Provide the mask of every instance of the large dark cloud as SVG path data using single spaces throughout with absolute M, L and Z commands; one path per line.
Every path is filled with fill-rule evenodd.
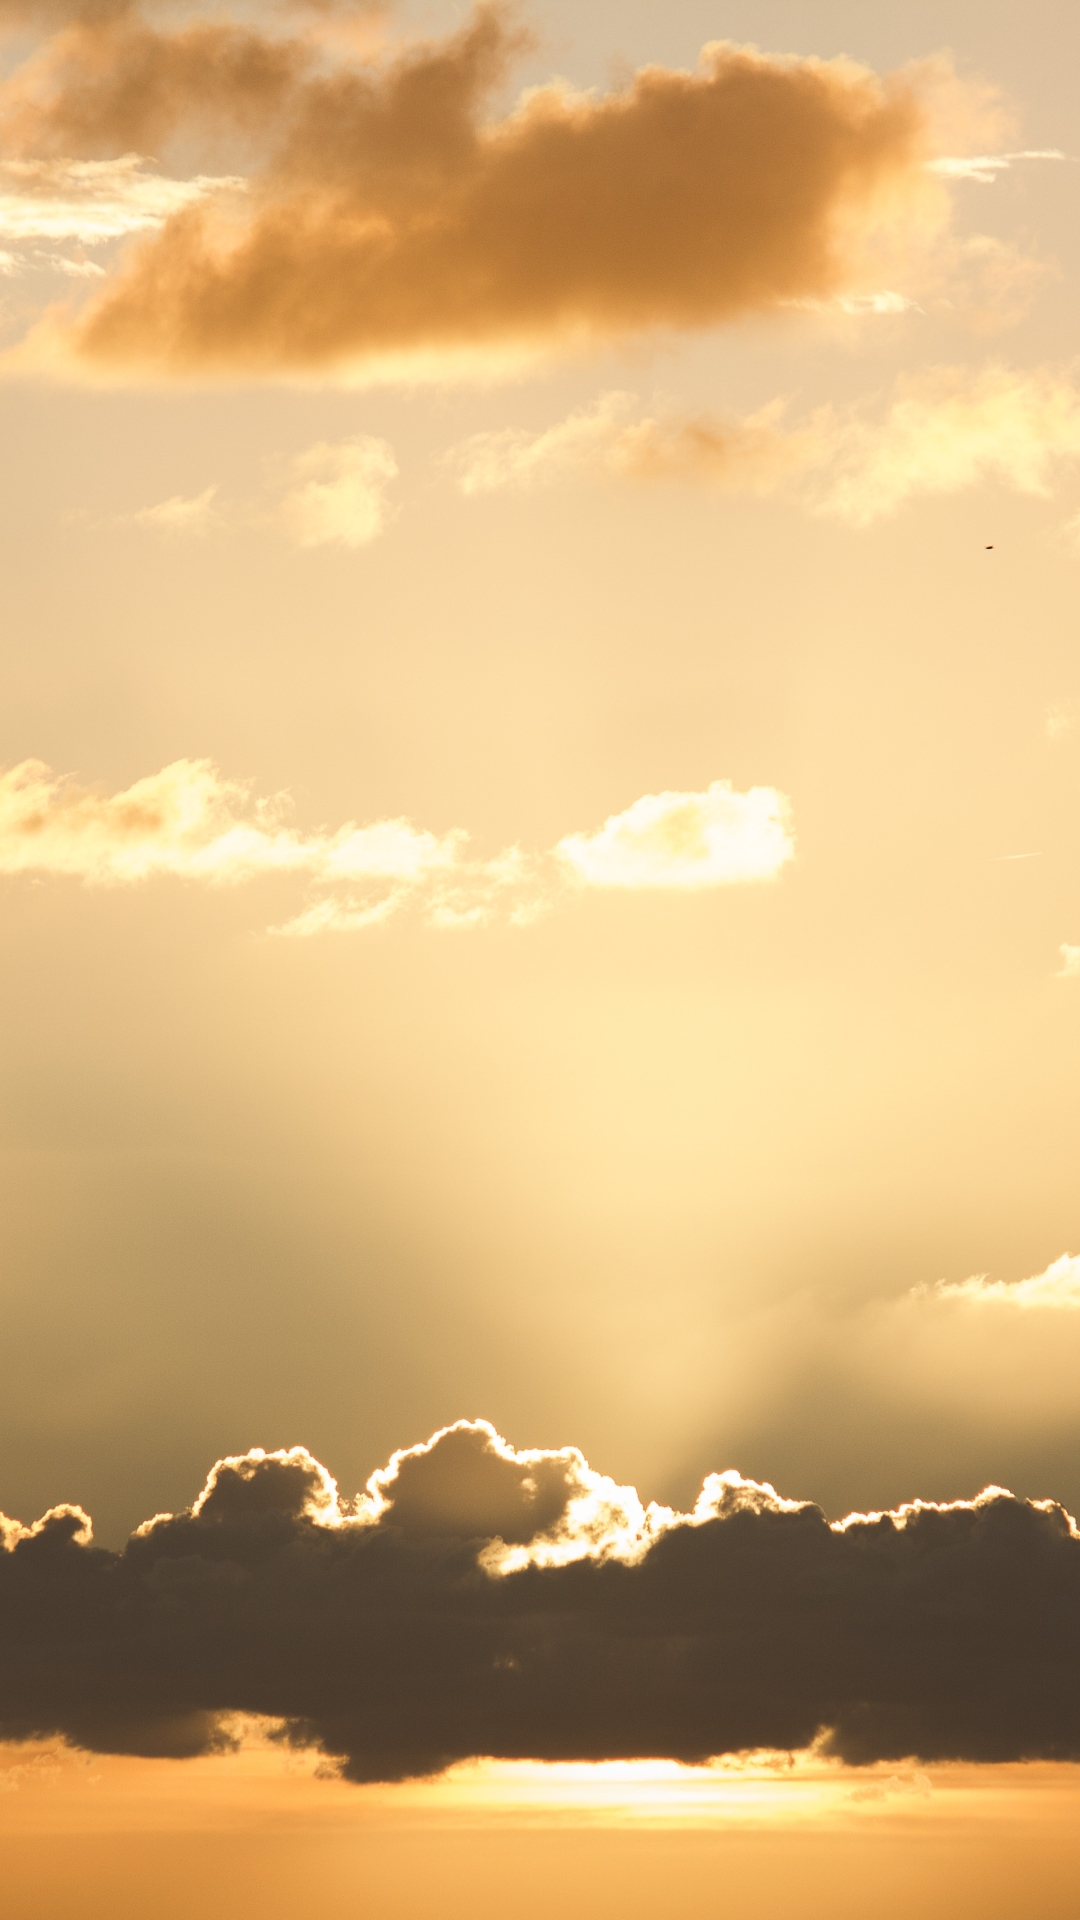
M 471 1755 L 579 1760 L 664 1755 L 687 1761 L 750 1747 L 801 1748 L 824 1732 L 829 1749 L 850 1762 L 912 1756 L 977 1760 L 1080 1757 L 1080 1539 L 1063 1509 L 993 1491 L 974 1502 L 858 1517 L 831 1527 L 818 1507 L 787 1502 L 732 1475 L 710 1480 L 695 1514 L 642 1513 L 633 1494 L 593 1475 L 577 1453 L 516 1454 L 481 1424 L 463 1425 L 394 1460 L 359 1502 L 343 1508 L 325 1471 L 303 1451 L 221 1462 L 191 1510 L 146 1523 L 118 1554 L 94 1548 L 79 1510 L 59 1508 L 31 1531 L 6 1522 L 7 1551 L 0 1553 L 0 1731 L 13 1738 L 57 1732 L 92 1750 L 191 1755 L 227 1741 L 230 1711 L 276 1716 L 291 1739 L 318 1742 L 356 1779 L 403 1777 Z
M 930 150 L 926 110 L 909 76 L 886 81 L 851 63 L 777 58 L 719 43 L 705 49 L 695 72 L 647 66 L 610 94 L 579 94 L 557 84 L 534 90 L 500 118 L 495 109 L 524 41 L 510 9 L 482 4 L 457 33 L 365 60 L 321 35 L 220 20 L 161 25 L 103 1 L 43 45 L 0 89 L 0 142 L 17 155 L 98 158 L 178 147 L 246 166 L 250 192 L 184 210 L 138 248 L 77 323 L 68 345 L 80 358 L 106 366 L 184 373 L 293 372 L 471 350 L 546 349 L 667 328 L 701 327 L 839 293 L 871 272 L 872 236 L 887 232 L 895 246 L 939 206 L 923 164 Z

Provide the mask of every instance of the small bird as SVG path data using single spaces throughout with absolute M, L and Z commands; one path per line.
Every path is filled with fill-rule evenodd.
M 990 551 L 994 550 L 993 544 L 991 544 L 986 546 L 985 550 Z

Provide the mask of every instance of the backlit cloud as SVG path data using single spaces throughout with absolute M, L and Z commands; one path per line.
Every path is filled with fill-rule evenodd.
M 743 796 L 719 781 L 703 793 L 647 796 L 592 835 L 570 835 L 548 854 L 528 855 L 514 845 L 485 860 L 470 855 L 466 830 L 457 828 L 438 835 L 399 818 L 305 834 L 287 822 L 288 796 L 254 801 L 244 784 L 225 779 L 208 760 L 180 760 L 110 797 L 79 787 L 30 760 L 0 775 L 0 874 L 64 875 L 98 886 L 133 884 L 164 876 L 222 886 L 273 876 L 305 879 L 313 890 L 311 900 L 276 931 L 299 937 L 376 925 L 408 905 L 419 906 L 431 926 L 446 929 L 482 925 L 498 915 L 524 926 L 566 894 L 569 886 L 699 888 L 772 877 L 792 854 L 787 800 L 772 789 L 753 789 Z
M 1080 978 L 1080 945 L 1074 945 L 1067 943 L 1062 943 L 1059 950 L 1062 964 L 1058 970 L 1058 978 Z
M 584 883 L 597 887 L 693 889 L 774 877 L 794 853 L 786 800 L 772 788 L 755 788 L 744 794 L 734 792 L 729 782 L 717 781 L 702 793 L 667 792 L 642 797 L 622 813 L 610 817 L 596 833 L 567 835 L 555 851 Z
M 212 180 L 162 183 L 189 194 L 80 314 L 48 321 L 30 355 L 43 365 L 58 354 L 101 370 L 242 375 L 373 370 L 459 355 L 546 351 L 668 328 L 700 328 L 798 303 L 874 292 L 880 254 L 895 259 L 942 225 L 948 197 L 924 164 L 932 156 L 928 114 L 912 75 L 883 79 L 852 62 L 774 57 L 721 42 L 706 46 L 694 71 L 645 66 L 612 92 L 577 92 L 560 81 L 528 91 L 503 118 L 491 118 L 491 100 L 507 84 L 526 37 L 502 5 L 481 5 L 458 32 L 365 60 L 325 34 L 276 33 L 222 20 L 159 29 L 132 12 L 83 15 L 34 53 L 3 85 L 4 137 L 20 165 L 64 156 L 99 165 L 193 141 L 222 158 L 230 182 L 242 161 L 248 193 L 211 192 Z
M 510 430 L 473 436 L 446 456 L 463 493 L 480 494 L 500 488 L 549 484 L 576 474 L 649 481 L 669 480 L 757 493 L 783 493 L 817 512 L 860 526 L 891 514 L 918 496 L 954 493 L 992 482 L 1032 495 L 1049 495 L 1059 474 L 1080 459 L 1080 390 L 1070 375 L 993 366 L 984 369 L 938 368 L 899 380 L 884 403 L 867 402 L 843 411 L 828 405 L 789 425 L 785 403 L 778 400 L 745 418 L 664 413 L 632 419 L 633 396 L 615 392 L 536 435 Z
M 574 1761 L 656 1757 L 690 1762 L 755 1748 L 804 1749 L 816 1740 L 848 1762 L 901 1758 L 991 1760 L 1080 1757 L 1080 1668 L 1074 1623 L 1080 1598 L 1080 1536 L 1063 1508 L 989 1489 L 973 1501 L 910 1505 L 829 1524 L 820 1510 L 730 1472 L 708 1475 L 692 1513 L 641 1504 L 636 1493 L 593 1471 L 576 1448 L 516 1452 L 486 1422 L 463 1422 L 396 1456 L 356 1500 L 343 1500 L 331 1475 L 301 1447 L 220 1460 L 191 1508 L 145 1522 L 119 1554 L 95 1548 L 82 1509 L 59 1505 L 34 1526 L 0 1525 L 0 1737 L 60 1735 L 90 1750 L 184 1757 L 227 1744 L 230 1712 L 275 1717 L 292 1743 L 321 1746 L 355 1780 L 431 1773 L 468 1756 Z

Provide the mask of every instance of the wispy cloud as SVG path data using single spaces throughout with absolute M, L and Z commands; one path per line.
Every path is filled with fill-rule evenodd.
M 515 845 L 486 860 L 471 854 L 465 829 L 436 834 L 398 818 L 305 833 L 288 823 L 289 798 L 253 799 L 246 784 L 225 779 L 208 760 L 180 760 L 112 796 L 89 790 L 53 774 L 42 762 L 26 761 L 0 776 L 0 874 L 64 875 L 95 886 L 129 885 L 165 876 L 217 886 L 235 885 L 268 876 L 303 878 L 312 890 L 308 902 L 274 931 L 296 937 L 356 930 L 383 922 L 411 905 L 436 929 L 476 927 L 500 915 L 512 924 L 526 925 L 578 887 L 699 888 L 772 878 L 793 853 L 787 800 L 770 788 L 739 794 L 723 781 L 703 792 L 646 796 L 592 835 L 569 835 L 548 853 L 528 854 Z
M 1059 949 L 1061 964 L 1057 971 L 1056 977 L 1066 979 L 1080 979 L 1080 945 L 1062 943 Z
M 108 525 L 148 529 L 165 535 L 198 537 L 228 527 L 247 527 L 278 534 L 304 549 L 335 547 L 356 551 L 377 539 L 397 514 L 386 495 L 399 470 L 392 449 L 384 440 L 362 434 L 338 443 L 320 442 L 286 462 L 277 462 L 259 498 L 223 501 L 215 482 L 193 497 L 176 494 L 158 503 L 115 517 Z
M 464 494 L 476 495 L 502 488 L 550 485 L 573 476 L 699 484 L 746 492 L 786 494 L 813 511 L 860 526 L 887 516 L 920 495 L 955 493 L 994 481 L 1030 495 L 1050 495 L 1060 472 L 1080 460 L 1080 389 L 1070 374 L 993 365 L 982 369 L 936 368 L 898 380 L 891 395 L 844 410 L 826 406 L 788 424 L 788 404 L 780 399 L 744 418 L 666 410 L 633 418 L 635 397 L 617 391 L 536 434 L 511 430 L 475 435 L 447 453 L 446 460 Z
M 171 216 L 214 193 L 244 191 L 244 180 L 234 176 L 175 179 L 151 172 L 140 155 L 128 154 L 113 160 L 15 159 L 0 161 L 0 239 L 21 244 L 33 240 L 73 240 L 92 248 L 134 234 L 159 229 Z
M 14 213 L 23 222 L 35 190 L 54 228 L 90 236 L 147 230 L 88 307 L 40 329 L 27 363 L 112 373 L 377 377 L 379 368 L 509 353 L 551 353 L 667 329 L 707 327 L 800 302 L 862 296 L 880 283 L 880 266 L 917 252 L 948 218 L 946 185 L 924 167 L 933 150 L 932 109 L 914 72 L 883 78 L 853 62 L 770 57 L 754 49 L 715 41 L 691 71 L 646 65 L 610 91 L 579 91 L 560 81 L 527 90 L 507 113 L 494 109 L 528 40 L 507 6 L 480 4 L 456 32 L 365 54 L 344 35 L 223 18 L 160 24 L 123 9 L 83 15 L 12 70 L 1 90 Z M 133 155 L 191 148 L 251 164 L 246 195 L 229 172 L 184 183 L 142 173 Z M 67 167 L 53 183 L 41 169 Z
M 1000 174 L 1009 170 L 1018 162 L 1039 161 L 1063 161 L 1068 157 L 1061 149 L 1029 150 L 977 156 L 941 156 L 928 163 L 928 171 L 951 180 L 972 180 L 985 184 L 993 184 Z
M 213 483 L 195 497 L 173 496 L 157 504 L 121 517 L 118 524 L 147 527 L 169 535 L 204 535 L 220 522 L 221 516 L 215 504 L 218 488 Z

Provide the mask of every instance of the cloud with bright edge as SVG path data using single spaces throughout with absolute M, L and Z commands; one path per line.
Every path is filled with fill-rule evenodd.
M 1080 460 L 1080 388 L 1069 374 L 991 366 L 982 369 L 936 368 L 899 379 L 884 404 L 869 402 L 843 410 L 825 406 L 789 426 L 782 398 L 743 418 L 667 412 L 632 419 L 634 395 L 611 392 L 538 434 L 511 429 L 474 435 L 444 456 L 463 494 L 478 495 L 501 489 L 551 485 L 576 476 L 698 484 L 757 494 L 786 494 L 812 510 L 860 527 L 895 512 L 917 496 L 957 492 L 994 481 L 1031 495 L 1050 495 L 1058 472 Z
M 603 888 L 701 888 L 773 878 L 793 854 L 789 802 L 770 787 L 739 794 L 721 780 L 702 792 L 645 796 L 593 834 L 569 835 L 547 854 L 531 856 L 512 846 L 485 861 L 467 853 L 468 834 L 460 827 L 438 835 L 399 818 L 305 834 L 287 822 L 287 796 L 253 801 L 245 784 L 225 779 L 208 760 L 180 760 L 112 796 L 81 788 L 33 760 L 0 774 L 0 874 L 64 875 L 98 886 L 133 884 L 165 876 L 222 887 L 269 876 L 303 878 L 316 890 L 310 904 L 276 931 L 302 936 L 373 926 L 409 904 L 420 905 L 430 926 L 448 928 L 482 925 L 498 913 L 525 926 L 573 886 Z
M 571 1761 L 664 1758 L 690 1763 L 753 1749 L 818 1750 L 853 1763 L 896 1758 L 991 1760 L 1080 1757 L 1080 1665 L 1075 1624 L 1080 1595 L 1080 1532 L 1058 1503 L 1017 1499 L 999 1487 L 950 1503 L 912 1501 L 888 1513 L 853 1514 L 831 1524 L 821 1510 L 731 1470 L 709 1474 L 690 1513 L 659 1506 L 593 1469 L 576 1447 L 514 1449 L 485 1421 L 464 1420 L 396 1454 L 351 1501 L 303 1446 L 220 1459 L 189 1508 L 147 1519 L 118 1553 L 93 1547 L 90 1518 L 75 1504 L 58 1504 L 33 1525 L 0 1518 L 0 1738 L 62 1737 L 85 1750 L 185 1758 L 230 1744 L 230 1714 L 261 1714 L 290 1745 L 323 1750 L 350 1780 L 390 1780 L 436 1773 L 467 1757 Z

